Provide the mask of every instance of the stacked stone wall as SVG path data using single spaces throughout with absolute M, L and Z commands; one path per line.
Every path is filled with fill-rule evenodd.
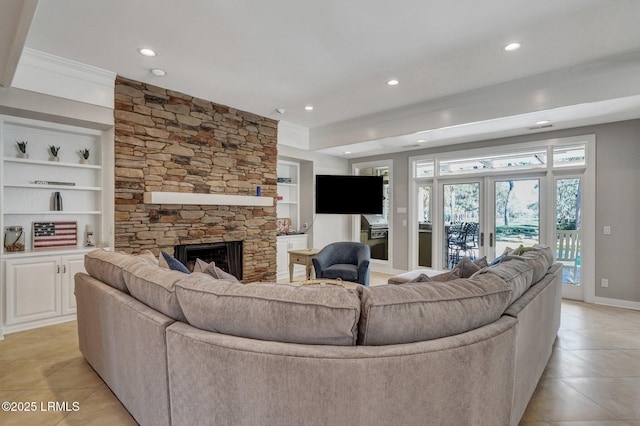
M 261 187 L 262 196 L 276 198 L 277 140 L 277 121 L 166 89 L 123 78 L 117 76 L 115 90 L 115 249 L 135 254 L 147 249 L 157 254 L 162 249 L 172 254 L 174 245 L 243 240 L 243 281 L 274 281 L 276 276 L 276 207 L 264 207 L 144 204 L 143 193 L 155 191 L 241 195 L 255 195 L 257 186 Z

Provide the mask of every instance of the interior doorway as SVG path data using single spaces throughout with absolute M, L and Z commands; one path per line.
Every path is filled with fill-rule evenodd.
M 353 174 L 363 176 L 381 176 L 383 179 L 383 202 L 381 214 L 374 214 L 354 215 L 353 225 L 354 237 L 354 241 L 358 241 L 370 247 L 372 263 L 390 266 L 392 255 L 392 213 L 391 209 L 392 187 L 391 177 L 392 175 L 392 163 L 389 161 L 382 161 L 378 162 L 353 164 Z

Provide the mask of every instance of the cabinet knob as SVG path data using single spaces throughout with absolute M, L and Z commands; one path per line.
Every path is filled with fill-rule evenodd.
M 59 275 L 60 271 L 60 265 L 57 265 L 57 272 Z

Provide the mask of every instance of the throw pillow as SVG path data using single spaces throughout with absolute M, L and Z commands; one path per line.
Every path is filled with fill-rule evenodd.
M 148 263 L 152 265 L 158 265 L 159 263 L 159 259 L 155 257 L 155 256 L 151 251 L 147 250 L 146 250 L 141 253 L 137 255 L 137 257 L 144 260 Z
M 174 257 L 163 251 L 162 250 L 159 259 L 159 266 L 165 268 L 189 274 L 190 272 L 187 267 Z
M 501 262 L 505 256 L 509 255 L 514 250 L 509 247 L 506 247 L 504 251 L 497 257 L 489 263 L 489 266 L 492 266 Z
M 432 282 L 432 279 L 430 277 L 423 273 L 421 273 L 416 277 L 406 282 L 406 284 L 411 283 L 430 282 Z
M 431 280 L 437 282 L 444 282 L 454 280 L 460 278 L 460 270 L 458 269 L 454 269 L 452 270 L 444 273 L 431 277 Z
M 240 282 L 235 276 L 224 271 L 215 265 L 215 262 L 208 263 L 200 259 L 196 259 L 196 262 L 194 266 L 194 272 L 200 272 L 208 274 L 214 278 L 219 279 L 229 280 L 235 282 Z
M 474 261 L 474 263 L 482 269 L 482 268 L 487 267 L 489 266 L 487 261 L 486 256 L 483 257 Z
M 467 278 L 471 277 L 474 273 L 478 272 L 481 268 L 477 265 L 469 258 L 465 256 L 462 260 L 460 260 L 453 270 L 459 270 L 459 278 Z

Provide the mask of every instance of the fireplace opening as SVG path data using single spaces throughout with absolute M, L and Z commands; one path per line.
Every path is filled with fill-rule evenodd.
M 174 254 L 175 258 L 181 261 L 192 272 L 197 258 L 208 263 L 215 262 L 216 266 L 242 280 L 243 276 L 243 241 L 230 241 L 232 242 L 209 243 L 178 245 L 174 247 Z

